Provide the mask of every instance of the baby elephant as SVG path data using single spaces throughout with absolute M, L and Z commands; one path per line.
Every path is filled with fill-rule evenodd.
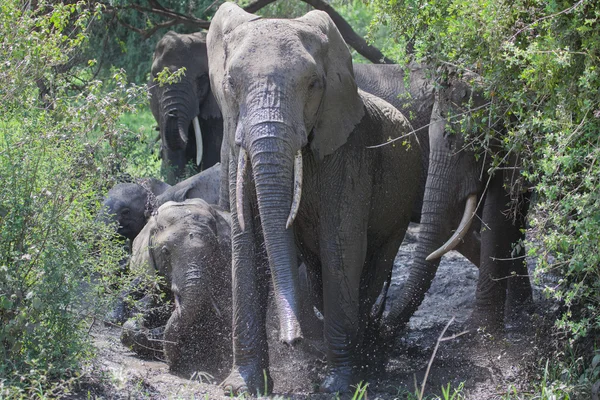
M 202 198 L 210 204 L 217 204 L 219 199 L 220 171 L 220 162 L 211 167 L 173 186 L 153 178 L 142 179 L 135 183 L 120 183 L 111 188 L 103 204 L 103 219 L 107 222 L 118 222 L 119 226 L 117 233 L 133 241 L 143 228 L 152 212 L 168 201 L 181 201 L 192 198 Z
M 164 329 L 163 351 L 171 370 L 183 372 L 198 370 L 220 375 L 231 365 L 231 246 L 229 213 L 201 199 L 191 199 L 180 203 L 168 202 L 162 205 L 134 241 L 131 270 L 139 273 L 158 274 L 166 284 L 167 297 L 171 297 L 174 303 Z M 157 312 L 157 301 L 146 300 L 141 319 L 131 319 L 124 325 L 121 341 L 143 356 L 157 349 L 156 343 L 160 343 L 161 331 L 157 327 L 164 324 L 164 313 Z

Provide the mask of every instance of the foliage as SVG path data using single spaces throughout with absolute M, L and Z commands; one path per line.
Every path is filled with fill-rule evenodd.
M 115 289 L 116 269 L 122 256 L 122 245 L 110 240 L 115 228 L 95 222 L 101 192 L 121 160 L 103 150 L 103 142 L 115 147 L 123 129 L 118 120 L 124 111 L 133 109 L 143 91 L 127 85 L 125 77 L 117 71 L 106 84 L 93 80 L 79 92 L 72 92 L 73 76 L 91 76 L 90 66 L 74 68 L 72 63 L 86 43 L 88 28 L 99 10 L 87 8 L 86 3 L 64 4 L 37 3 L 37 7 L 24 7 L 20 0 L 4 0 L 0 6 L 0 172 L 2 183 L 0 190 L 0 361 L 0 397 L 58 396 L 66 391 L 91 353 L 88 331 L 93 317 L 106 303 L 104 294 Z
M 124 172 L 126 176 L 123 180 L 127 180 L 131 177 L 152 177 L 161 179 L 160 141 L 156 127 L 156 122 L 152 114 L 145 105 L 132 113 L 128 113 L 124 114 L 120 121 L 127 129 L 119 136 L 120 142 L 117 147 L 121 155 L 120 158 L 127 160 Z
M 546 285 L 544 292 L 563 303 L 564 311 L 556 326 L 569 333 L 572 341 L 597 332 L 600 328 L 600 256 L 598 237 L 600 233 L 600 187 L 599 183 L 600 125 L 600 3 L 590 0 L 566 1 L 518 0 L 514 1 L 470 0 L 445 0 L 434 2 L 423 2 L 419 0 L 371 0 L 378 16 L 371 26 L 388 25 L 395 34 L 397 59 L 405 61 L 412 59 L 429 64 L 434 75 L 441 80 L 449 73 L 474 77 L 473 81 L 491 102 L 480 122 L 486 125 L 492 121 L 502 120 L 505 126 L 500 130 L 486 129 L 483 135 L 471 138 L 481 153 L 494 156 L 493 168 L 501 166 L 507 153 L 519 155 L 522 165 L 522 177 L 534 190 L 537 201 L 530 209 L 529 255 L 537 259 L 535 277 L 550 273 L 559 277 L 555 285 Z M 489 143 L 502 143 L 502 149 L 492 148 Z
M 90 37 L 90 45 L 86 51 L 86 57 L 96 59 L 101 62 L 100 74 L 104 75 L 112 67 L 125 70 L 130 80 L 138 84 L 146 83 L 149 77 L 154 49 L 161 37 L 170 30 L 180 33 L 191 33 L 197 31 L 197 28 L 178 25 L 163 28 L 161 24 L 165 20 L 161 16 L 131 8 L 131 2 L 124 0 L 117 0 L 110 2 L 111 9 L 103 8 L 103 12 L 99 19 L 93 24 Z M 209 8 L 213 4 L 213 0 L 161 0 L 161 5 L 173 11 L 203 19 L 209 19 L 217 10 L 216 4 Z M 146 0 L 136 2 L 140 7 L 150 8 L 151 4 Z M 147 37 L 132 28 L 150 33 Z

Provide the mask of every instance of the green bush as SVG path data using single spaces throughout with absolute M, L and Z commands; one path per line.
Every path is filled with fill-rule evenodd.
M 557 276 L 557 283 L 545 286 L 545 292 L 562 304 L 563 313 L 557 323 L 560 332 L 567 333 L 571 343 L 587 336 L 593 338 L 600 329 L 600 186 L 599 182 L 600 172 L 600 3 L 591 0 L 567 1 L 518 0 L 514 1 L 477 0 L 446 0 L 426 3 L 416 0 L 372 0 L 377 13 L 373 26 L 388 25 L 395 34 L 398 59 L 412 59 L 429 64 L 435 76 L 442 79 L 446 73 L 469 73 L 490 101 L 490 106 L 480 120 L 485 124 L 502 119 L 506 129 L 501 132 L 489 130 L 472 141 L 488 156 L 496 156 L 494 167 L 502 166 L 502 161 L 488 144 L 495 138 L 503 145 L 502 153 L 517 154 L 522 162 L 522 177 L 533 187 L 537 200 L 530 210 L 529 255 L 537 260 L 535 277 L 550 274 Z M 589 349 L 582 353 L 584 365 L 592 363 L 592 353 Z
M 86 28 L 97 14 L 83 3 L 68 5 L 39 3 L 35 9 L 23 8 L 20 0 L 5 0 L 0 7 L 0 234 L 0 397 L 30 397 L 37 395 L 57 396 L 67 390 L 91 354 L 90 338 L 87 333 L 93 316 L 105 309 L 109 298 L 106 293 L 118 289 L 116 269 L 123 256 L 122 245 L 111 239 L 114 228 L 97 223 L 94 218 L 99 207 L 101 191 L 107 186 L 117 164 L 121 162 L 113 151 L 124 129 L 119 121 L 123 111 L 133 111 L 142 89 L 127 86 L 123 74 L 115 73 L 109 83 L 93 82 L 82 90 L 73 91 L 73 77 L 88 74 L 85 68 L 71 68 L 68 64 L 86 42 Z

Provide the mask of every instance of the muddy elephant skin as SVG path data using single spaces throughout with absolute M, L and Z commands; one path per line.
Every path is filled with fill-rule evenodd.
M 117 233 L 126 238 L 133 241 L 146 224 L 149 214 L 152 210 L 152 204 L 155 198 L 167 190 L 171 186 L 161 181 L 153 178 L 139 179 L 136 183 L 121 183 L 117 184 L 110 189 L 105 198 L 101 209 L 100 218 L 106 223 L 118 223 Z
M 148 219 L 157 208 L 168 201 L 175 201 L 179 202 L 193 198 L 200 198 L 211 204 L 217 204 L 219 199 L 220 176 L 221 172 L 220 162 L 211 167 L 177 184 L 172 186 L 154 178 L 147 178 L 141 179 L 136 183 L 120 183 L 110 189 L 103 203 L 102 212 L 102 217 L 105 222 L 115 222 L 119 224 L 117 233 L 133 241 L 147 223 Z
M 224 3 L 214 16 L 207 38 L 211 82 L 224 117 L 224 148 L 228 148 L 227 176 L 232 215 L 233 343 L 234 362 L 230 376 L 222 383 L 227 393 L 272 391 L 265 327 L 265 313 L 270 273 L 279 322 L 280 341 L 293 345 L 304 338 L 298 321 L 303 309 L 298 288 L 297 247 L 310 275 L 321 289 L 327 350 L 328 372 L 320 387 L 322 392 L 344 392 L 360 379 L 360 367 L 366 346 L 377 334 L 372 328 L 379 312 L 373 306 L 391 272 L 393 261 L 406 230 L 418 192 L 421 169 L 421 150 L 415 135 L 406 135 L 407 145 L 368 148 L 412 131 L 407 119 L 390 104 L 357 88 L 349 50 L 326 12 L 313 11 L 295 20 L 261 19 L 230 3 Z
M 162 343 L 166 360 L 172 371 L 203 371 L 215 375 L 220 375 L 231 366 L 231 269 L 230 265 L 231 255 L 230 221 L 229 213 L 200 199 L 191 199 L 180 203 L 168 202 L 162 205 L 134 241 L 131 270 L 138 274 L 157 274 L 164 279 L 167 298 L 172 298 L 173 307 L 167 315 L 166 326 L 164 316 L 157 316 L 156 309 L 163 305 L 156 302 L 157 297 L 149 293 L 141 318 L 126 322 L 121 340 L 142 355 L 146 355 L 147 348 L 155 350 L 156 346 L 147 336 L 161 337 L 160 324 L 164 326 L 164 340 L 157 342 Z

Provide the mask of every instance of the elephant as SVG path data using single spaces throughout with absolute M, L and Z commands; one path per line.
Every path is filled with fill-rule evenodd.
M 505 315 L 510 315 L 516 307 L 532 301 L 532 291 L 524 259 L 522 246 L 513 246 L 524 239 L 525 219 L 529 203 L 529 193 L 520 193 L 516 202 L 517 206 L 516 214 L 506 213 L 512 198 L 506 188 L 517 174 L 518 167 L 501 169 L 490 175 L 490 157 L 477 157 L 474 149 L 467 144 L 462 133 L 460 119 L 449 117 L 469 113 L 476 117 L 476 111 L 485 108 L 487 101 L 479 91 L 473 89 L 465 80 L 454 78 L 437 89 L 429 130 L 430 152 L 428 173 L 422 211 L 421 228 L 413 264 L 399 301 L 392 306 L 386 320 L 388 326 L 386 335 L 394 336 L 400 331 L 421 303 L 437 270 L 441 256 L 461 243 L 467 232 L 473 232 L 473 226 L 480 237 L 479 272 L 475 309 L 468 323 L 473 327 L 482 327 L 490 331 L 497 331 L 504 328 Z
M 292 346 L 304 338 L 299 318 L 302 308 L 298 285 L 297 250 L 322 295 L 328 371 L 320 387 L 321 392 L 344 392 L 360 378 L 362 361 L 369 345 L 378 334 L 372 328 L 382 312 L 376 301 L 390 277 L 393 262 L 409 222 L 421 177 L 421 148 L 405 116 L 390 104 L 357 88 L 350 53 L 337 28 L 326 13 L 314 10 L 297 19 L 262 19 L 243 10 L 233 3 L 223 3 L 214 16 L 207 37 L 211 86 L 224 117 L 224 149 L 228 150 L 227 163 L 223 162 L 232 213 L 233 361 L 232 371 L 222 384 L 227 393 L 266 393 L 272 390 L 265 325 L 265 307 L 270 275 L 279 322 L 280 341 Z M 406 143 L 402 145 L 368 148 L 404 134 Z
M 211 90 L 208 74 L 208 64 L 204 32 L 181 34 L 171 31 L 163 36 L 156 46 L 153 57 L 149 86 L 151 110 L 160 130 L 162 169 L 169 184 L 174 184 L 186 175 L 186 166 L 191 163 L 195 166 L 195 171 L 199 172 L 210 167 L 220 161 L 220 151 L 223 134 L 223 124 L 221 114 Z M 156 78 L 165 68 L 172 72 L 185 67 L 185 74 L 179 82 L 162 85 L 156 82 Z
M 153 178 L 145 178 L 137 181 L 137 183 L 121 183 L 117 184 L 110 189 L 102 205 L 100 217 L 105 223 L 110 223 L 114 222 L 118 223 L 117 233 L 122 236 L 132 241 L 143 228 L 147 221 L 148 215 L 148 211 L 152 209 L 152 199 L 166 191 L 171 186 L 161 181 Z
M 163 349 L 166 360 L 171 370 L 178 371 L 202 370 L 211 374 L 221 374 L 231 366 L 231 278 L 230 267 L 231 257 L 230 216 L 228 212 L 201 199 L 190 199 L 183 202 L 168 202 L 162 205 L 134 241 L 131 268 L 138 275 L 160 276 L 164 281 L 164 287 L 157 292 L 166 294 L 166 299 L 172 299 L 173 306 L 165 313 L 164 304 L 157 300 L 156 293 L 147 293 L 141 304 L 142 318 L 129 319 L 124 325 L 121 338 L 123 343 L 141 355 L 150 355 Z
M 117 233 L 126 238 L 133 241 L 143 228 L 154 210 L 168 201 L 181 201 L 192 198 L 202 198 L 210 204 L 217 204 L 219 199 L 220 175 L 221 171 L 220 162 L 211 167 L 173 186 L 154 178 L 146 178 L 138 180 L 137 183 L 118 183 L 110 189 L 103 203 L 102 214 L 105 222 L 117 222 L 119 225 Z
M 219 201 L 221 168 L 220 161 L 209 168 L 191 177 L 172 186 L 156 197 L 156 201 L 155 208 L 159 207 L 169 201 L 181 202 L 187 199 L 200 198 L 211 204 L 217 205 Z

